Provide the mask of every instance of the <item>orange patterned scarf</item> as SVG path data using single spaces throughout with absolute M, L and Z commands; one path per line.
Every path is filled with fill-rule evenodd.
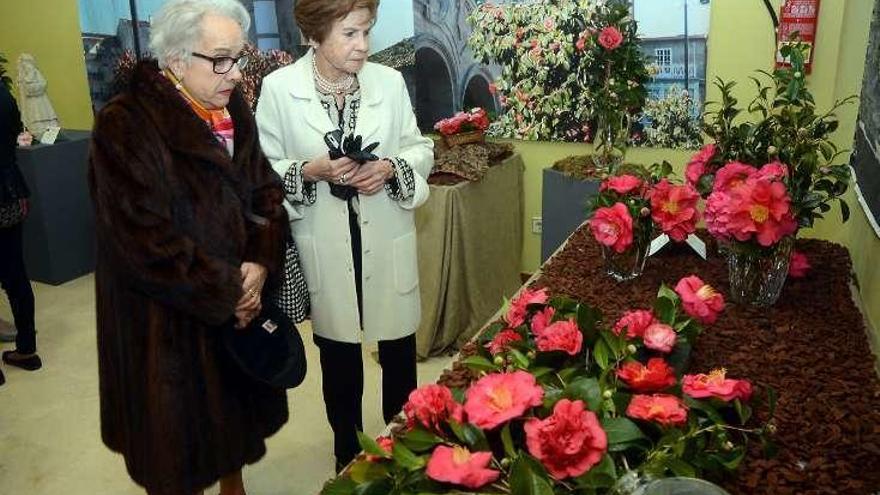
M 232 119 L 227 109 L 211 110 L 206 108 L 193 98 L 178 79 L 168 70 L 164 70 L 163 73 L 175 86 L 178 91 L 194 112 L 198 116 L 209 126 L 213 134 L 226 149 L 232 157 L 234 148 L 234 128 Z

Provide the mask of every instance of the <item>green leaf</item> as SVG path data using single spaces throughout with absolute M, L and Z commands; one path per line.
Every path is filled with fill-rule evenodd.
M 387 495 L 391 492 L 392 488 L 391 480 L 387 479 L 377 479 L 362 484 L 357 487 L 354 492 L 354 495 Z
M 596 342 L 593 352 L 593 356 L 595 360 L 601 369 L 604 370 L 608 369 L 609 365 L 609 358 L 610 350 L 608 346 L 604 340 L 600 339 Z
M 648 439 L 634 422 L 626 418 L 619 417 L 617 418 L 604 418 L 601 420 L 602 426 L 606 433 L 609 445 L 616 444 L 630 443 Z
M 349 477 L 344 476 L 333 479 L 326 483 L 320 493 L 320 495 L 352 495 L 358 484 Z
M 512 459 L 516 457 L 517 453 L 515 448 L 513 442 L 510 429 L 510 425 L 508 422 L 502 429 L 501 434 L 501 438 L 505 453 L 507 457 Z
M 689 408 L 704 412 L 714 423 L 724 425 L 726 423 L 716 409 L 711 405 L 708 402 L 692 398 L 684 394 L 684 402 Z
M 471 356 L 462 360 L 462 363 L 472 369 L 479 371 L 496 371 L 500 368 L 486 358 L 481 356 Z
M 426 452 L 444 441 L 441 437 L 420 427 L 416 427 L 407 432 L 402 436 L 397 439 L 402 441 L 407 447 L 416 452 Z
M 527 455 L 521 455 L 513 463 L 511 470 L 510 477 L 511 495 L 553 495 L 554 493 L 550 482 L 543 467 L 535 460 Z
M 358 430 L 357 432 L 358 441 L 363 451 L 366 453 L 382 457 L 388 457 L 388 452 L 381 448 L 375 440 L 369 436 Z
M 579 327 L 584 336 L 585 344 L 590 345 L 596 339 L 598 332 L 598 326 L 602 319 L 602 315 L 600 311 L 585 303 L 582 303 L 577 306 L 576 313 L 576 319 Z
M 593 378 L 581 377 L 568 384 L 564 390 L 563 395 L 568 398 L 583 401 L 591 411 L 598 411 L 602 403 L 602 393 L 597 379 Z
M 840 207 L 841 212 L 842 222 L 847 222 L 850 216 L 850 209 L 847 203 L 846 203 L 842 198 L 838 200 Z
M 742 403 L 741 399 L 736 399 L 734 402 L 735 408 L 740 420 L 740 424 L 745 425 L 751 417 L 752 412 L 751 408 L 747 405 Z
M 359 484 L 363 484 L 369 481 L 384 479 L 388 474 L 388 471 L 384 464 L 375 463 L 365 460 L 361 460 L 351 465 L 348 472 L 352 480 Z
M 523 354 L 523 353 L 516 349 L 511 349 L 509 353 L 517 367 L 524 369 L 528 369 L 530 362 L 527 356 Z
M 577 486 L 581 488 L 595 489 L 612 488 L 617 481 L 618 477 L 614 463 L 610 455 L 606 454 L 598 464 L 594 466 L 588 471 L 575 479 Z
M 666 465 L 676 476 L 694 478 L 698 477 L 696 471 L 693 466 L 682 460 L 677 458 L 671 457 L 666 460 Z
M 407 470 L 412 471 L 419 469 L 425 466 L 426 462 L 424 458 L 420 457 L 415 454 L 401 442 L 395 442 L 393 446 L 392 454 L 395 462 Z
M 670 300 L 674 303 L 679 302 L 680 298 L 674 290 L 664 283 L 660 287 L 657 294 L 657 298 L 665 298 Z
M 463 424 L 451 419 L 447 422 L 458 439 L 465 444 L 472 450 L 489 450 L 489 444 L 484 432 L 475 426 L 468 423 Z
M 673 325 L 675 321 L 675 315 L 676 313 L 675 304 L 671 299 L 664 297 L 655 300 L 654 307 L 654 313 L 661 322 L 668 325 Z

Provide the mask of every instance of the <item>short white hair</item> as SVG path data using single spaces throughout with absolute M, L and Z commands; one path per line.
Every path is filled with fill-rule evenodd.
M 238 23 L 245 38 L 251 22 L 248 12 L 238 0 L 169 0 L 154 16 L 151 23 L 150 42 L 150 51 L 157 59 L 160 67 L 166 68 L 171 60 L 179 58 L 189 63 L 192 52 L 202 36 L 201 27 L 201 22 L 206 15 L 217 15 L 229 18 Z

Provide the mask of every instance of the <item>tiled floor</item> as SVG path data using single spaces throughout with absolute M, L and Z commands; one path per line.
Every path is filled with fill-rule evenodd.
M 8 382 L 0 388 L 0 494 L 43 495 L 124 495 L 145 493 L 128 479 L 121 456 L 110 452 L 100 441 L 99 425 L 93 277 L 87 276 L 57 287 L 35 283 L 39 351 L 45 366 L 38 372 L 27 372 L 1 364 Z M 310 327 L 302 329 L 310 365 L 309 373 L 304 384 L 288 393 L 291 419 L 283 429 L 268 441 L 268 454 L 261 462 L 244 470 L 249 495 L 308 495 L 317 493 L 325 480 L 333 474 L 332 437 L 323 412 L 316 349 L 310 338 Z M 365 356 L 364 426 L 369 434 L 378 434 L 383 427 L 379 401 L 379 367 L 371 357 Z M 452 358 L 436 358 L 419 364 L 419 383 L 433 382 Z M 11 315 L 7 300 L 0 294 L 0 318 L 10 321 Z M 2 350 L 13 348 L 12 344 L 2 344 Z M 213 488 L 207 494 L 217 494 Z

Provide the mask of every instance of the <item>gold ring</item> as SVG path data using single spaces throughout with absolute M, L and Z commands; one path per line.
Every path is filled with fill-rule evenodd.
M 346 175 L 348 174 L 344 173 L 340 176 L 339 182 L 342 184 L 345 184 L 347 179 Z

